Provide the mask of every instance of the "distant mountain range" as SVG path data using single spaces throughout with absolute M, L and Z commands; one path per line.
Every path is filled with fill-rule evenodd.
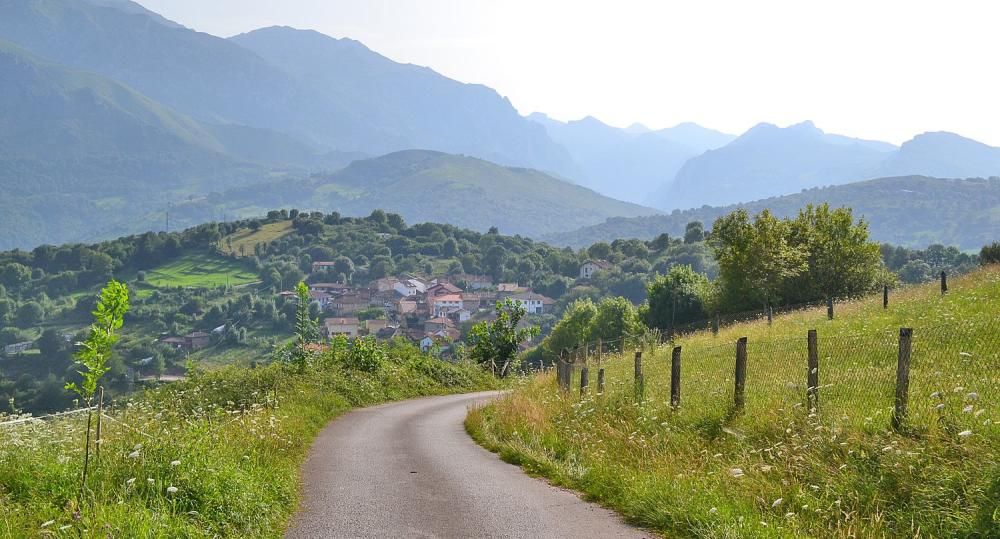
M 611 241 L 621 238 L 651 239 L 662 233 L 678 236 L 683 234 L 686 224 L 692 221 L 701 221 L 708 230 L 715 219 L 741 207 L 754 214 L 766 208 L 782 217 L 791 217 L 808 204 L 828 203 L 833 207 L 850 207 L 856 218 L 862 217 L 869 223 L 871 236 L 878 241 L 913 247 L 924 247 L 933 243 L 957 246 L 962 249 L 978 251 L 985 244 L 997 240 L 1000 229 L 1000 178 L 986 179 L 943 179 L 920 176 L 907 176 L 876 179 L 830 187 L 808 189 L 796 194 L 770 198 L 742 204 L 674 211 L 670 214 L 635 218 L 610 218 L 606 222 L 572 231 L 539 236 L 541 240 L 560 246 L 583 247 L 598 241 Z
M 759 124 L 725 146 L 704 153 L 687 161 L 671 182 L 665 183 L 649 202 L 655 207 L 666 210 L 691 208 L 706 205 L 723 205 L 792 193 L 808 188 L 842 184 L 877 177 L 919 174 L 943 177 L 984 177 L 1000 175 L 1000 150 L 950 133 L 924 133 L 898 148 L 888 143 L 858 139 L 824 133 L 809 121 L 784 128 L 768 124 Z
M 808 122 L 784 128 L 762 123 L 738 137 L 688 123 L 655 131 L 638 123 L 621 130 L 591 117 L 564 123 L 539 114 L 522 117 L 507 99 L 488 87 L 451 80 L 428 68 L 395 62 L 354 41 L 286 27 L 265 28 L 226 39 L 188 29 L 128 0 L 9 0 L 0 2 L 0 227 L 0 249 L 98 239 L 155 228 L 172 206 L 172 219 L 220 219 L 226 211 L 244 214 L 292 201 L 307 208 L 359 213 L 378 207 L 400 212 L 409 219 L 447 222 L 479 230 L 494 224 L 509 232 L 537 235 L 566 231 L 617 216 L 630 217 L 678 208 L 723 205 L 882 176 L 923 174 L 943 177 L 1000 176 L 1000 150 L 950 133 L 926 133 L 898 146 L 825 133 Z
M 567 148 L 580 170 L 576 181 L 603 194 L 638 203 L 644 203 L 657 187 L 670 182 L 685 162 L 705 151 L 723 146 L 736 137 L 689 123 L 681 124 L 672 128 L 654 131 L 637 124 L 625 129 L 614 128 L 592 117 L 587 117 L 579 121 L 561 122 L 536 112 L 528 117 L 544 126 L 553 140 Z

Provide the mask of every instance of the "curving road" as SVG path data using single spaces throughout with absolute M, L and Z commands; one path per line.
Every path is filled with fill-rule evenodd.
M 353 411 L 330 423 L 319 435 L 303 468 L 303 502 L 285 537 L 294 538 L 586 538 L 632 538 L 651 536 L 627 526 L 612 512 L 581 500 L 577 495 L 532 478 L 473 443 L 462 426 L 469 406 L 497 397 L 493 392 L 417 399 Z

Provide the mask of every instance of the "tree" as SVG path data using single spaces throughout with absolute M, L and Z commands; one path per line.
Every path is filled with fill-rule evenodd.
M 37 302 L 31 301 L 20 306 L 17 310 L 15 316 L 15 322 L 18 327 L 23 328 L 29 328 L 38 324 L 44 319 L 45 313 L 44 308 Z
M 369 267 L 369 277 L 372 279 L 377 279 L 386 277 L 393 273 L 393 264 L 391 258 L 383 255 L 372 257 Z
M 78 394 L 87 407 L 91 407 L 99 380 L 111 369 L 108 364 L 111 360 L 113 347 L 119 340 L 118 332 L 123 325 L 125 315 L 129 309 L 129 293 L 125 284 L 112 280 L 102 290 L 93 313 L 93 321 L 87 338 L 80 344 L 80 348 L 75 356 L 77 364 L 84 369 L 77 372 L 83 377 L 80 386 L 72 382 L 66 384 L 65 388 Z M 88 410 L 87 430 L 84 463 L 80 492 L 81 500 L 86 483 L 89 459 L 92 412 Z
M 494 280 L 498 280 L 502 276 L 507 258 L 507 252 L 502 245 L 492 245 L 487 251 L 483 259 L 483 269 L 489 273 Z
M 12 263 L 4 265 L 0 272 L 0 283 L 11 289 L 19 289 L 21 285 L 27 283 L 31 278 L 31 268 L 19 263 Z
M 841 208 L 831 211 L 827 203 L 817 206 L 809 205 L 801 210 L 796 218 L 789 223 L 789 245 L 805 253 L 806 271 L 788 280 L 782 295 L 792 302 L 802 302 L 831 297 L 855 297 L 875 290 L 882 284 L 889 284 L 878 243 L 870 241 L 867 224 L 863 219 L 855 223 L 850 208 Z
M 475 324 L 472 328 L 467 340 L 471 348 L 468 355 L 480 365 L 490 368 L 494 375 L 504 378 L 509 373 L 520 344 L 538 334 L 539 328 L 534 326 L 518 330 L 518 325 L 525 314 L 525 309 L 518 303 L 507 298 L 502 302 L 498 302 L 495 307 L 496 319 Z
M 447 238 L 443 243 L 441 251 L 443 256 L 450 258 L 452 258 L 458 255 L 458 245 L 454 238 Z
M 705 237 L 703 225 L 700 221 L 692 221 L 686 225 L 684 237 L 684 243 L 689 244 L 704 241 Z
M 610 245 L 605 242 L 597 242 L 590 246 L 587 250 L 588 255 L 592 258 L 599 260 L 604 260 L 609 258 L 612 250 Z
M 558 357 L 565 349 L 573 349 L 585 342 L 591 333 L 591 326 L 597 314 L 597 306 L 588 298 L 582 298 L 575 301 L 568 306 L 563 315 L 543 342 L 542 349 L 551 357 Z
M 642 334 L 644 330 L 644 325 L 640 319 L 637 310 L 633 304 L 624 297 L 608 297 L 597 304 L 597 313 L 593 319 L 587 341 L 593 342 L 599 339 L 617 349 L 623 349 L 626 338 Z M 621 341 L 621 345 L 617 346 L 613 343 Z
M 648 308 L 645 312 L 645 322 L 648 327 L 665 331 L 673 329 L 678 324 L 685 324 L 704 318 L 708 315 L 707 304 L 711 295 L 712 285 L 704 275 L 695 272 L 689 265 L 674 265 L 666 275 L 657 276 L 647 284 Z
M 58 359 L 62 354 L 65 345 L 65 341 L 58 331 L 48 327 L 40 336 L 36 344 L 42 356 L 48 359 Z
M 981 249 L 979 256 L 980 263 L 984 265 L 1000 263 L 1000 241 L 994 241 L 993 243 L 985 246 Z
M 346 256 L 339 256 L 334 261 L 334 269 L 338 274 L 342 274 L 346 276 L 348 281 L 355 270 L 354 262 Z
M 806 253 L 789 244 L 789 225 L 787 221 L 779 220 L 767 210 L 763 210 L 751 221 L 747 211 L 741 208 L 715 221 L 711 240 L 714 253 L 719 265 L 721 288 L 722 304 L 730 309 L 746 308 L 752 305 L 765 305 L 780 301 L 780 290 L 787 279 L 797 276 L 806 270 Z

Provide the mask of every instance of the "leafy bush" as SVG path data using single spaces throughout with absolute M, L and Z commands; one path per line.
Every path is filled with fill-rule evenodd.
M 358 338 L 353 341 L 350 351 L 346 355 L 346 365 L 353 369 L 371 373 L 379 371 L 388 358 L 385 350 L 382 344 L 377 341 L 374 337 L 368 336 Z

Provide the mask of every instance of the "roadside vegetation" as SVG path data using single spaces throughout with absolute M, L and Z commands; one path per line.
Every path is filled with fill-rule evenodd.
M 678 336 L 682 352 L 681 403 L 675 411 L 670 404 L 670 345 L 645 350 L 644 391 L 637 397 L 634 381 L 632 354 L 606 354 L 599 367 L 591 357 L 589 391 L 580 396 L 578 374 L 568 391 L 560 391 L 551 372 L 530 377 L 512 394 L 470 414 L 465 426 L 480 443 L 510 461 L 621 512 L 629 521 L 673 537 L 1000 537 L 1000 349 L 998 307 L 1000 303 L 1000 266 L 993 265 L 950 281 L 948 293 L 942 295 L 937 284 L 894 290 L 886 310 L 879 295 L 838 303 L 833 321 L 822 307 L 776 315 L 771 325 L 764 319 Z M 896 340 L 901 327 L 914 327 L 909 419 L 898 432 L 890 427 L 896 366 Z M 820 381 L 818 408 L 806 402 L 806 333 L 811 328 L 819 331 Z M 747 336 L 749 353 L 745 409 L 738 413 L 733 406 L 733 355 L 737 338 Z M 603 394 L 597 394 L 594 381 L 598 367 L 606 370 L 607 384 Z
M 492 375 L 475 365 L 449 363 L 424 354 L 408 343 L 360 340 L 361 344 L 314 349 L 301 369 L 290 363 L 277 363 L 254 369 L 229 367 L 210 372 L 193 370 L 185 380 L 106 404 L 98 453 L 93 449 L 84 495 L 78 500 L 87 424 L 84 414 L 0 426 L 0 537 L 281 537 L 285 522 L 297 506 L 299 466 L 316 434 L 331 419 L 350 408 L 412 397 L 490 389 L 498 386 Z M 17 419 L 3 416 L 0 422 Z

